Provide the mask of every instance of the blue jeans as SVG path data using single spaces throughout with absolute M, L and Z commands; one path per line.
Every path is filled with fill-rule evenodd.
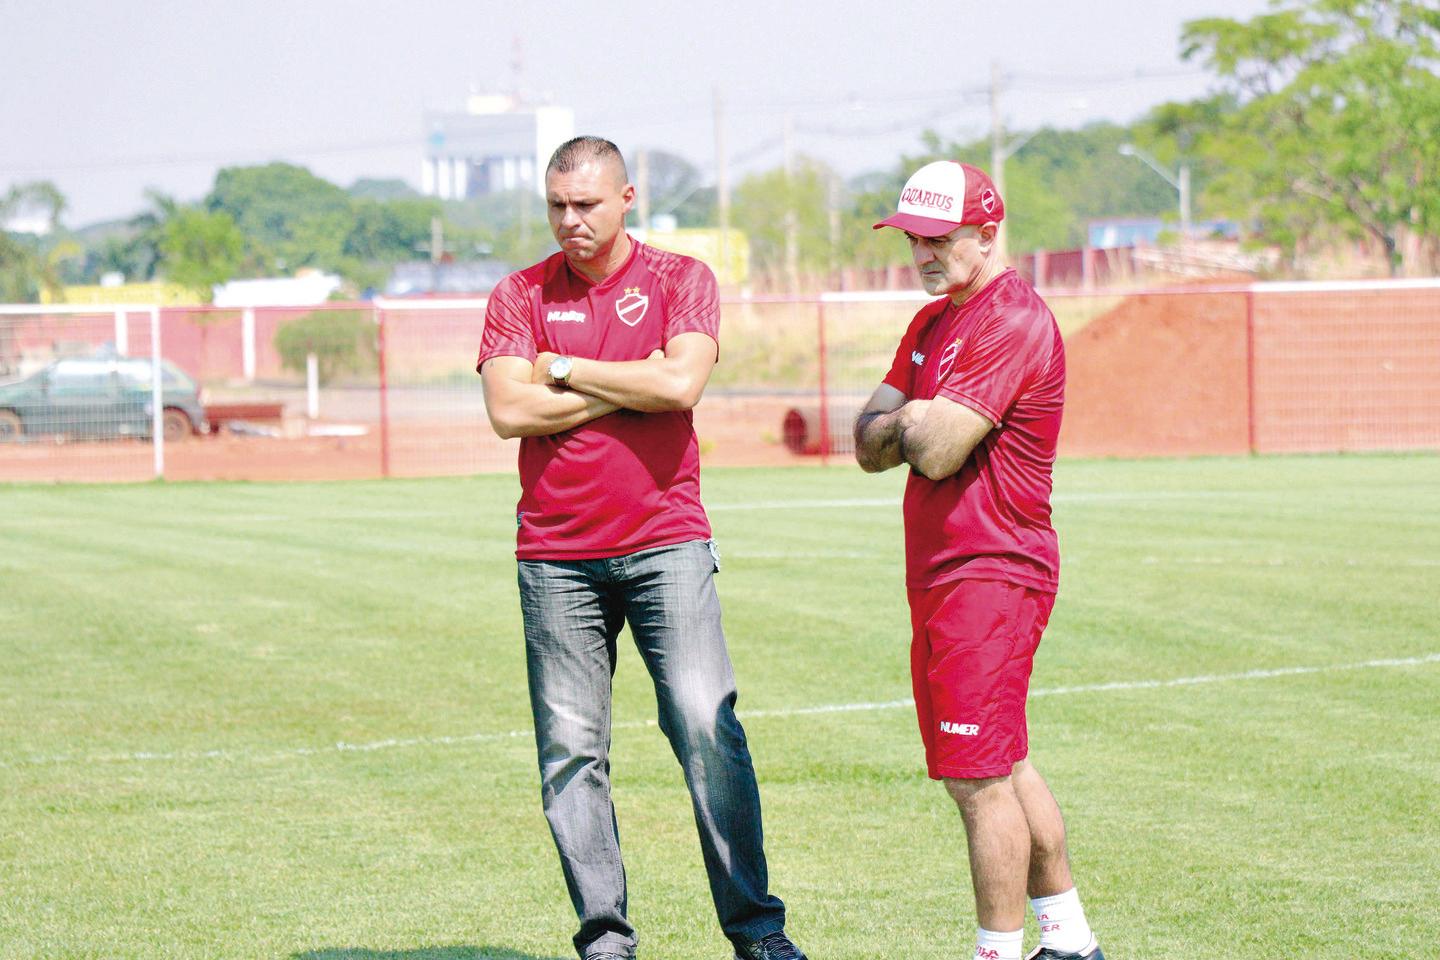
M 656 687 L 660 726 L 681 765 L 691 798 L 710 888 L 722 930 L 734 942 L 747 942 L 784 928 L 784 904 L 768 892 L 758 790 L 743 728 L 733 712 L 737 692 L 721 626 L 720 608 L 713 581 L 717 565 L 708 542 L 695 541 L 605 559 L 519 562 L 519 584 L 525 628 L 529 687 L 539 758 L 543 804 L 580 926 L 573 941 L 581 958 L 607 952 L 633 957 L 638 938 L 627 918 L 627 893 L 609 777 L 612 677 L 616 666 L 617 636 L 626 621 Z

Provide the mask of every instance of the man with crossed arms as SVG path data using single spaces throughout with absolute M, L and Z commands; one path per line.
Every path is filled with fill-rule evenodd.
M 907 589 L 912 621 L 912 682 L 929 775 L 943 782 L 961 813 L 967 837 L 978 924 L 976 959 L 1020 960 L 1026 893 L 1040 925 L 1040 945 L 1029 957 L 1047 960 L 1104 960 L 1073 886 L 1060 811 L 1046 784 L 1029 761 L 1025 706 L 1034 653 L 1050 614 L 1058 583 L 1058 542 L 1050 520 L 1051 477 L 1064 402 L 1064 345 L 1052 314 L 1030 285 L 1000 261 L 994 240 L 1005 206 L 988 175 L 973 166 L 943 160 L 920 168 L 904 185 L 896 213 L 874 226 L 903 230 L 927 292 L 942 297 L 919 310 L 900 343 L 892 367 L 859 416 L 855 430 L 857 461 L 869 473 L 904 465 L 910 468 L 904 501 Z
M 701 262 L 632 241 L 623 225 L 636 197 L 619 150 L 607 139 L 577 136 L 555 150 L 545 174 L 549 223 L 561 252 L 506 278 L 491 294 L 478 361 L 489 419 L 500 437 L 521 437 L 517 551 L 530 697 L 539 757 L 543 804 L 580 925 L 573 942 L 581 960 L 629 960 L 636 948 L 609 779 L 611 692 L 618 634 L 626 622 L 655 685 L 660 723 L 686 776 L 716 914 L 738 960 L 806 960 L 784 933 L 785 905 L 769 892 L 757 785 L 744 731 L 734 712 L 736 690 L 713 580 L 719 560 L 700 498 L 698 444 L 691 417 L 718 356 L 719 307 L 715 277 Z

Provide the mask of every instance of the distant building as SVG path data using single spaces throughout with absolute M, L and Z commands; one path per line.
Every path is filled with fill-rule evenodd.
M 325 303 L 341 286 L 341 277 L 313 270 L 301 270 L 295 277 L 233 280 L 214 287 L 213 304 L 218 307 L 239 308 L 273 306 L 309 306 Z
M 423 195 L 447 199 L 460 199 L 518 189 L 529 189 L 543 194 L 543 170 L 555 148 L 574 135 L 574 116 L 571 108 L 548 106 L 538 107 L 522 105 L 511 96 L 496 94 L 471 94 L 464 112 L 428 112 L 425 117 L 427 136 L 421 182 Z
M 392 297 L 421 296 L 440 294 L 473 294 L 488 293 L 513 269 L 510 265 L 496 260 L 478 260 L 474 261 L 447 261 L 436 263 L 425 261 L 401 263 L 395 266 L 385 286 L 385 294 Z
M 1156 217 L 1144 218 L 1119 218 L 1091 220 L 1088 224 L 1088 246 L 1097 249 L 1119 248 L 1157 244 L 1162 234 L 1179 234 L 1179 225 L 1173 221 L 1168 222 Z M 1192 237 L 1199 238 L 1217 237 L 1234 238 L 1239 236 L 1239 225 L 1231 221 L 1209 220 L 1192 223 Z
M 51 231 L 51 210 L 37 204 L 23 204 L 8 217 L 0 221 L 0 231 L 19 234 L 29 234 L 37 236 L 47 236 Z

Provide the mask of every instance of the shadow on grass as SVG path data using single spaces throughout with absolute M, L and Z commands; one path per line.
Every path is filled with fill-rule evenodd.
M 405 950 L 379 950 L 364 948 L 332 948 L 293 954 L 290 960 L 572 960 L 574 958 L 544 957 L 495 946 L 456 945 Z

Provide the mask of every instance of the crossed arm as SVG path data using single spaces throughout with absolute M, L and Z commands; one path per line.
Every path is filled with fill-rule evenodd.
M 907 463 L 928 479 L 939 480 L 958 472 L 979 443 L 996 426 L 988 418 L 966 406 L 943 397 L 927 400 L 910 400 L 898 389 L 882 382 L 861 412 L 855 426 L 856 459 L 866 472 L 879 472 Z
M 654 412 L 691 409 L 698 402 L 718 356 L 718 344 L 710 336 L 695 332 L 679 334 L 643 361 L 604 361 L 574 357 L 568 388 L 554 384 L 547 374 L 556 353 L 539 353 L 533 363 L 522 358 L 504 356 L 488 359 L 481 370 L 487 412 L 494 430 L 502 438 L 547 435 L 562 432 L 621 409 Z

